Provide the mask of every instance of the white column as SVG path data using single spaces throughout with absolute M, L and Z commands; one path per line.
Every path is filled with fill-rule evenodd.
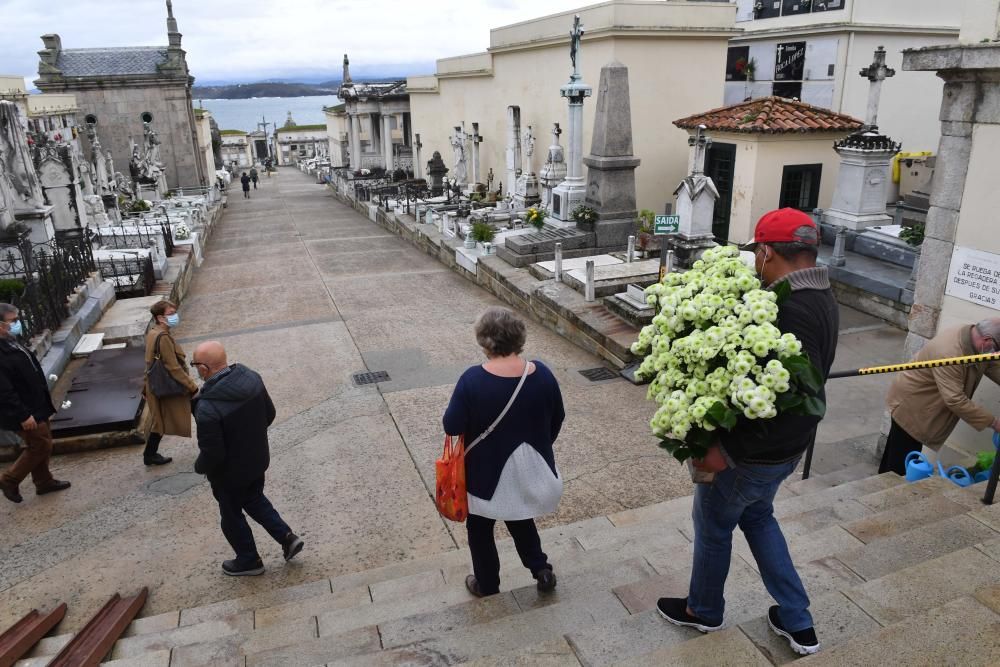
M 350 139 L 350 166 L 353 171 L 361 170 L 361 142 L 360 137 L 361 131 L 360 118 L 356 113 L 350 115 L 350 131 L 349 135 Z
M 371 138 L 371 150 L 376 154 L 381 154 L 382 151 L 380 137 L 380 132 L 376 132 L 376 123 L 373 114 L 369 113 L 367 115 L 369 131 L 369 135 Z
M 569 150 L 567 164 L 568 169 L 567 180 L 572 181 L 582 180 L 583 136 L 583 104 L 581 99 L 578 104 L 571 101 L 568 107 L 568 119 L 569 137 L 568 146 Z
M 392 128 L 392 116 L 387 114 L 382 116 L 383 122 L 383 154 L 387 171 L 393 170 L 391 126 Z

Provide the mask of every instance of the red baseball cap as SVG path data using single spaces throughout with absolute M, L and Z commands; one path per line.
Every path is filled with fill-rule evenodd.
M 743 250 L 754 250 L 758 244 L 789 242 L 795 242 L 818 246 L 820 242 L 819 231 L 811 216 L 797 209 L 787 207 L 771 211 L 762 216 L 756 226 L 754 240 L 739 247 Z

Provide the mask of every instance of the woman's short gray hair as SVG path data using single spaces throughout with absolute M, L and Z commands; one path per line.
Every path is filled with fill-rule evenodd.
M 522 351 L 526 338 L 526 327 L 523 321 L 509 309 L 501 307 L 490 307 L 479 316 L 474 326 L 475 335 L 478 343 L 490 357 L 497 357 L 508 356 Z

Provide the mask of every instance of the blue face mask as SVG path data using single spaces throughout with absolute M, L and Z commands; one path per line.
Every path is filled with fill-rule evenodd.
M 175 313 L 165 317 L 168 327 L 176 327 L 180 322 L 180 318 L 179 314 Z
M 9 331 L 11 335 L 16 337 L 22 335 L 23 330 L 22 325 L 19 319 L 9 323 Z

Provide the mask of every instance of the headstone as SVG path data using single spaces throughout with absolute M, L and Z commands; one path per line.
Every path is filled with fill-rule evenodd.
M 515 207 L 525 208 L 537 205 L 541 200 L 539 189 L 539 179 L 533 171 L 532 159 L 535 145 L 535 139 L 530 124 L 523 133 L 521 142 L 525 167 L 521 174 L 516 181 L 514 196 Z
M 637 214 L 636 205 L 635 170 L 641 161 L 633 155 L 628 68 L 619 62 L 613 62 L 602 67 L 596 109 L 590 155 L 582 160 L 588 167 L 585 204 L 595 210 L 598 218 L 593 230 L 597 235 L 597 246 L 624 246 L 634 227 Z
M 453 175 L 456 184 L 463 186 L 468 183 L 467 169 L 466 142 L 466 134 L 461 126 L 454 126 L 455 132 L 449 139 L 454 154 Z
M 482 181 L 480 170 L 480 151 L 479 144 L 483 142 L 483 137 L 479 133 L 479 122 L 472 122 L 471 149 L 471 184 L 478 184 Z
M 34 159 L 44 197 L 52 207 L 52 222 L 56 230 L 79 229 L 87 226 L 86 209 L 77 178 L 77 172 L 74 152 L 68 143 L 55 143 L 48 140 L 43 133 L 38 133 L 35 140 Z
M 873 63 L 860 71 L 860 75 L 870 81 L 870 85 L 865 125 L 861 129 L 834 145 L 841 159 L 837 182 L 831 207 L 825 211 L 824 222 L 856 231 L 873 226 L 889 224 L 891 220 L 886 211 L 892 158 L 900 151 L 901 144 L 880 133 L 877 126 L 877 115 L 882 84 L 885 79 L 893 76 L 896 72 L 885 65 L 885 50 L 880 46 L 875 52 Z
M 711 145 L 711 141 L 704 133 L 704 126 L 699 126 L 695 134 L 689 138 L 689 143 L 694 149 L 692 173 L 684 178 L 674 193 L 677 200 L 677 213 L 680 218 L 678 233 L 667 237 L 667 243 L 680 265 L 688 268 L 698 259 L 704 250 L 715 245 L 712 229 L 715 203 L 720 195 L 712 179 L 704 174 L 703 169 L 706 149 Z
M 427 164 L 427 173 L 430 178 L 431 195 L 436 197 L 442 195 L 443 191 L 443 181 L 444 177 L 449 171 L 444 162 L 439 151 L 434 151 L 431 159 Z
M 592 94 L 592 89 L 582 81 L 579 66 L 579 57 L 580 43 L 584 33 L 579 15 L 576 15 L 570 37 L 570 55 L 572 66 L 572 71 L 569 82 L 560 89 L 560 95 L 568 100 L 568 147 L 567 176 L 553 191 L 551 217 L 558 221 L 567 222 L 572 221 L 572 212 L 584 200 L 586 192 L 586 183 L 583 176 L 583 100 Z
M 507 143 L 505 152 L 506 162 L 506 181 L 508 190 L 512 190 L 514 185 L 521 173 L 521 152 L 520 107 L 516 105 L 507 106 Z
M 422 145 L 419 132 L 414 135 L 413 149 L 414 151 L 414 178 L 417 179 L 423 178 L 422 164 L 421 159 L 421 151 Z
M 541 206 L 548 210 L 552 211 L 552 192 L 555 187 L 564 180 L 567 170 L 563 148 L 558 141 L 562 131 L 558 123 L 554 123 L 552 131 L 553 142 L 548 151 L 546 161 L 539 173 L 539 181 L 541 188 Z

